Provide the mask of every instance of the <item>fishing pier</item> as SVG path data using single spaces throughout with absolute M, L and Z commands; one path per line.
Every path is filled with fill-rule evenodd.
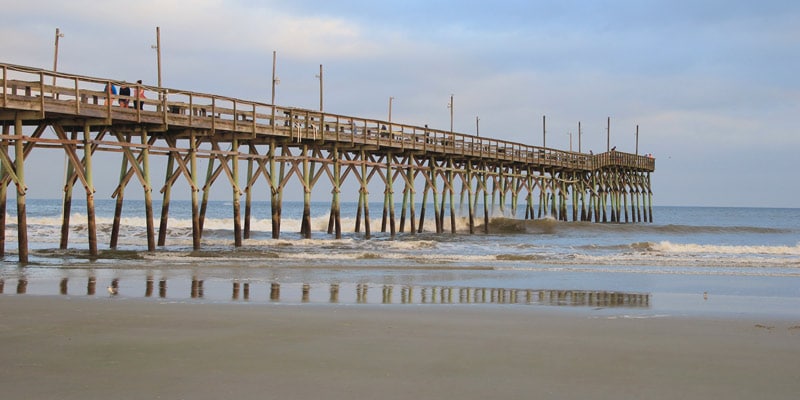
M 303 191 L 302 237 L 311 238 L 311 193 L 323 176 L 331 188 L 328 234 L 341 239 L 342 231 L 340 209 L 342 188 L 347 182 L 358 189 L 358 206 L 354 230 L 369 238 L 374 227 L 370 226 L 370 185 L 383 187 L 381 232 L 414 234 L 422 232 L 430 208 L 436 233 L 456 232 L 456 218 L 464 218 L 470 234 L 489 231 L 490 210 L 497 208 L 515 215 L 522 206 L 525 219 L 550 218 L 561 220 L 625 223 L 653 222 L 650 176 L 656 166 L 653 158 L 617 151 L 594 154 L 565 151 L 387 121 L 334 114 L 194 92 L 63 73 L 0 63 L 2 93 L 0 99 L 0 235 L 0 252 L 5 253 L 6 201 L 12 182 L 16 189 L 19 262 L 28 263 L 25 158 L 38 148 L 61 149 L 67 160 L 60 248 L 68 247 L 71 203 L 76 186 L 86 197 L 89 253 L 98 255 L 97 231 L 94 208 L 95 185 L 93 156 L 98 150 L 120 154 L 120 177 L 112 196 L 117 201 L 109 248 L 117 248 L 124 195 L 129 184 L 136 181 L 143 187 L 149 252 L 166 245 L 170 200 L 175 182 L 184 181 L 191 191 L 193 248 L 200 249 L 210 188 L 216 183 L 231 186 L 234 245 L 238 247 L 250 234 L 250 215 L 254 187 L 265 184 L 269 191 L 273 239 L 280 237 L 283 196 L 288 183 L 296 179 Z M 153 206 L 152 157 L 167 157 L 159 194 L 163 199 L 158 221 Z M 467 204 L 468 214 L 460 217 L 456 211 L 456 201 Z M 112 87 L 129 87 L 131 95 L 117 95 Z M 395 204 L 402 203 L 398 218 Z

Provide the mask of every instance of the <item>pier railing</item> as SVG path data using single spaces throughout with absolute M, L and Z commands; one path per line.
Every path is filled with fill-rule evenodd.
M 110 125 L 114 122 L 132 122 L 149 124 L 152 132 L 163 131 L 175 126 L 248 136 L 254 143 L 279 137 L 293 142 L 314 141 L 333 142 L 352 147 L 373 146 L 376 150 L 390 152 L 416 152 L 435 155 L 460 156 L 471 159 L 588 171 L 614 166 L 643 171 L 654 171 L 654 158 L 616 151 L 595 155 L 527 145 L 519 143 L 373 119 L 326 113 L 305 109 L 274 105 L 221 96 L 62 73 L 15 65 L 0 63 L 2 71 L 2 93 L 0 109 L 39 113 L 40 118 L 51 115 L 99 119 Z M 130 96 L 119 95 L 120 87 L 130 87 Z M 117 94 L 111 93 L 110 86 L 117 87 Z

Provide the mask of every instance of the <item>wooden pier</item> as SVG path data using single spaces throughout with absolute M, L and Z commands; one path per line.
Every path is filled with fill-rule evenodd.
M 2 63 L 0 106 L 0 208 L 0 235 L 5 233 L 7 189 L 12 182 L 16 188 L 19 262 L 29 262 L 25 202 L 25 158 L 36 148 L 61 148 L 68 159 L 65 185 L 61 247 L 68 247 L 71 202 L 75 185 L 80 182 L 86 197 L 90 255 L 98 255 L 94 203 L 93 155 L 97 150 L 121 154 L 120 180 L 113 194 L 117 205 L 109 246 L 116 249 L 124 195 L 129 182 L 138 181 L 144 190 L 149 252 L 165 245 L 171 193 L 176 182 L 183 179 L 191 190 L 193 247 L 199 250 L 210 187 L 219 180 L 227 180 L 232 192 L 232 221 L 235 247 L 249 237 L 253 187 L 267 185 L 272 214 L 272 238 L 278 238 L 281 231 L 281 208 L 285 187 L 294 179 L 302 186 L 304 206 L 301 235 L 311 237 L 311 194 L 318 181 L 325 176 L 332 187 L 328 234 L 341 238 L 340 195 L 347 178 L 354 179 L 358 190 L 358 208 L 354 230 L 369 239 L 371 232 L 368 188 L 373 180 L 384 187 L 381 232 L 414 234 L 423 231 L 428 207 L 432 208 L 435 232 L 440 233 L 456 230 L 456 203 L 466 200 L 469 234 L 481 228 L 488 233 L 491 205 L 516 216 L 521 206 L 526 219 L 550 217 L 561 220 L 625 223 L 653 222 L 650 178 L 656 163 L 649 157 L 616 151 L 594 154 L 572 152 L 397 123 L 242 100 L 234 98 L 62 73 Z M 156 235 L 150 157 L 167 157 L 164 183 L 159 192 L 164 197 Z M 130 96 L 116 95 L 110 88 L 130 87 Z M 5 236 L 0 239 L 0 253 L 5 251 Z M 398 222 L 395 204 L 402 203 Z

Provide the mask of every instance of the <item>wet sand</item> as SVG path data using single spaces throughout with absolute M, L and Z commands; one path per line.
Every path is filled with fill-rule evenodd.
M 593 317 L 587 313 L 508 307 L 313 305 L 166 303 L 150 300 L 0 295 L 0 392 L 3 398 L 70 399 L 110 398 L 117 399 L 353 399 L 360 398 L 393 399 L 581 398 L 588 399 L 794 399 L 800 391 L 800 321 L 776 320 L 689 319 L 676 317 L 640 319 Z

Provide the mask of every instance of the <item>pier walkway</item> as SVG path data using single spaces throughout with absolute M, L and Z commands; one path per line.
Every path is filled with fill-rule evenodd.
M 74 186 L 79 180 L 87 197 L 90 253 L 97 255 L 92 154 L 98 150 L 120 153 L 123 173 L 114 193 L 121 214 L 125 188 L 134 179 L 142 183 L 147 208 L 148 250 L 165 245 L 171 188 L 181 178 L 191 187 L 194 247 L 199 249 L 209 188 L 222 176 L 232 187 L 234 242 L 237 247 L 249 236 L 249 213 L 253 187 L 261 183 L 269 187 L 272 216 L 272 237 L 279 238 L 282 198 L 288 182 L 296 178 L 302 186 L 305 206 L 301 234 L 311 237 L 310 196 L 317 181 L 325 175 L 332 187 L 329 233 L 341 238 L 340 194 L 346 179 L 352 177 L 360 191 L 355 231 L 371 236 L 368 186 L 376 176 L 385 189 L 381 232 L 399 232 L 422 233 L 427 206 L 433 208 L 435 232 L 444 232 L 446 215 L 450 217 L 450 231 L 455 232 L 456 218 L 467 218 L 470 234 L 481 228 L 488 233 L 491 203 L 516 215 L 522 199 L 526 219 L 549 217 L 565 220 L 604 222 L 652 222 L 652 194 L 649 177 L 656 165 L 651 157 L 615 151 L 591 155 L 391 122 L 248 101 L 229 97 L 49 71 L 2 63 L 0 121 L 3 130 L 0 139 L 0 232 L 4 232 L 7 189 L 14 182 L 17 196 L 20 262 L 27 262 L 25 195 L 27 188 L 24 176 L 24 158 L 36 148 L 62 148 L 69 161 L 65 184 L 62 247 L 67 248 L 70 205 Z M 150 157 L 167 156 L 160 224 L 157 241 L 153 214 Z M 402 191 L 402 211 L 397 229 L 394 190 Z M 463 202 L 466 194 L 469 211 L 464 217 L 455 212 L 456 196 Z M 116 248 L 120 218 L 115 218 L 110 248 Z M 483 205 L 483 224 L 476 222 L 477 206 Z M 130 97 L 116 94 L 122 86 L 130 87 Z M 241 199 L 245 197 L 245 216 L 241 216 Z M 206 172 L 202 174 L 198 161 L 205 162 Z M 240 165 L 248 168 L 245 176 L 240 175 Z M 414 197 L 422 191 L 422 201 Z

